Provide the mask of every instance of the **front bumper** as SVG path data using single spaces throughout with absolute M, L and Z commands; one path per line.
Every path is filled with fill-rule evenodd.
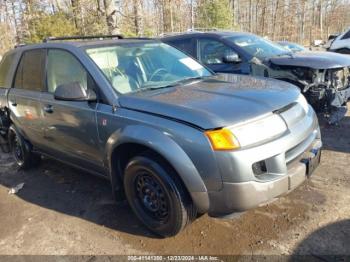
M 295 162 L 288 165 L 288 174 L 278 179 L 266 182 L 248 181 L 249 182 L 233 183 L 225 182 L 223 188 L 220 192 L 212 192 L 210 195 L 211 208 L 209 212 L 210 216 L 218 217 L 227 215 L 234 212 L 242 212 L 271 202 L 280 197 L 289 193 L 303 183 L 307 178 L 307 167 L 303 160 L 307 158 L 309 151 L 307 151 Z M 316 141 L 310 149 L 311 152 L 313 149 L 320 150 L 321 145 L 321 141 Z
M 263 145 L 227 154 L 221 153 L 217 156 L 221 159 L 220 165 L 223 177 L 223 186 L 221 190 L 209 192 L 209 215 L 217 217 L 220 216 L 225 216 L 234 212 L 240 212 L 266 204 L 283 195 L 288 193 L 297 187 L 305 181 L 307 177 L 307 165 L 305 160 L 310 159 L 314 151 L 320 151 L 322 146 L 321 137 L 316 116 L 311 110 L 307 115 L 295 118 L 295 109 L 281 114 L 287 121 L 291 131 L 290 134 Z M 266 171 L 257 175 L 252 167 L 253 164 L 262 161 L 266 164 Z

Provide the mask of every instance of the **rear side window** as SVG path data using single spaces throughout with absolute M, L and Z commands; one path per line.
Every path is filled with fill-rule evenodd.
M 8 88 L 11 86 L 6 86 L 6 82 L 7 76 L 10 70 L 13 60 L 14 54 L 10 54 L 10 55 L 5 56 L 0 63 L 0 88 Z
M 349 39 L 350 39 L 350 29 L 342 38 L 342 40 Z
M 35 49 L 37 50 L 32 50 L 24 52 L 21 59 L 20 63 L 17 69 L 14 86 L 14 88 L 24 89 L 34 91 L 44 91 L 45 61 L 46 51 L 43 49 Z
M 169 44 L 175 47 L 189 55 L 193 56 L 194 54 L 193 49 L 192 40 L 190 37 L 189 39 L 185 39 L 175 40 L 168 41 Z

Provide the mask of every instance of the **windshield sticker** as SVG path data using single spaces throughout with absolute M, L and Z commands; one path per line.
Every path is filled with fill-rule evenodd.
M 178 60 L 192 70 L 194 71 L 204 68 L 201 65 L 194 60 L 188 57 L 186 58 L 185 58 Z

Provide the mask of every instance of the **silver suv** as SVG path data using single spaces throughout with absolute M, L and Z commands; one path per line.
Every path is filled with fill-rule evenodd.
M 216 217 L 244 211 L 264 204 L 296 188 L 312 173 L 319 162 L 322 143 L 316 115 L 296 86 L 276 80 L 229 74 L 216 75 L 199 63 L 173 47 L 154 40 L 119 39 L 88 41 L 50 41 L 40 44 L 19 47 L 7 53 L 0 66 L 0 132 L 2 139 L 7 141 L 19 167 L 28 168 L 38 163 L 42 154 L 106 178 L 111 182 L 113 194 L 118 197 L 125 195 L 131 207 L 142 222 L 155 233 L 164 236 L 174 236 L 200 214 L 206 213 Z

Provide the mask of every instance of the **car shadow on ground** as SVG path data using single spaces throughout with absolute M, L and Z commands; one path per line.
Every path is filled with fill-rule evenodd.
M 12 158 L 6 154 L 0 153 L 0 184 L 8 188 L 11 188 L 21 183 L 25 183 L 23 189 L 18 192 L 17 196 L 30 203 L 68 215 L 77 217 L 100 225 L 115 230 L 129 234 L 142 236 L 146 236 L 152 238 L 159 238 L 142 225 L 133 213 L 125 201 L 119 202 L 115 202 L 112 196 L 110 183 L 108 181 L 50 159 L 43 159 L 39 167 L 37 168 L 25 171 L 16 171 Z
M 323 117 L 319 116 L 319 119 L 321 130 L 323 145 L 323 149 L 333 151 L 345 153 L 350 153 L 350 116 L 345 117 L 336 125 L 329 125 Z
M 317 261 L 347 261 L 350 255 L 350 219 L 349 219 L 330 224 L 320 228 L 313 232 L 304 239 L 295 249 L 291 258 L 291 261 L 297 261 L 300 257 L 304 256 L 308 256 L 309 259 L 311 256 L 317 259 Z

